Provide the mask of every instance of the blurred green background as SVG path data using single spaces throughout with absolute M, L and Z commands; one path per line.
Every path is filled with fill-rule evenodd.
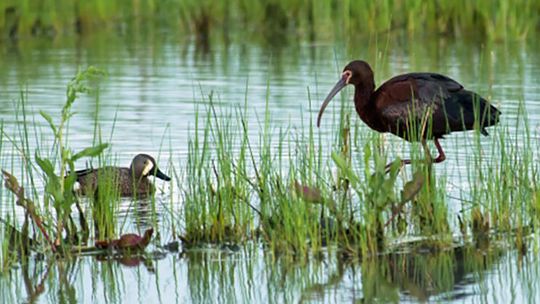
M 236 29 L 252 31 L 265 30 L 274 33 L 286 32 L 308 39 L 321 39 L 338 34 L 357 35 L 380 33 L 397 30 L 404 30 L 411 34 L 441 34 L 459 37 L 471 37 L 475 39 L 506 40 L 526 39 L 539 31 L 540 1 L 530 0 L 475 0 L 440 0 L 432 1 L 410 0 L 266 0 L 94 0 L 1 0 L 0 5 L 0 32 L 2 38 L 46 35 L 51 36 L 78 33 L 87 33 L 99 30 L 125 30 L 131 28 L 151 27 L 172 29 L 179 32 L 194 33 L 204 36 L 214 32 L 226 32 Z

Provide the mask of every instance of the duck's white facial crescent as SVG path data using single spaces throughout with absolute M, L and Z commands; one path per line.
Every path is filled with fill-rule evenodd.
M 82 187 L 81 188 L 81 184 L 77 181 L 76 181 L 73 186 L 73 191 L 76 192 L 80 191 Z
M 146 159 L 145 164 L 142 172 L 142 176 L 147 176 L 149 172 L 153 169 L 154 166 L 152 162 L 153 161 L 147 160 Z

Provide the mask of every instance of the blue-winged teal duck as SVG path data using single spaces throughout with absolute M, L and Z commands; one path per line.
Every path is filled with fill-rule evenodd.
M 119 196 L 146 196 L 154 192 L 154 186 L 147 176 L 153 175 L 165 181 L 171 181 L 169 177 L 159 170 L 153 157 L 146 154 L 138 154 L 133 158 L 130 168 L 109 166 L 95 169 L 87 169 L 76 171 L 77 177 L 77 181 L 79 185 L 78 193 L 84 195 L 95 194 L 98 187 L 98 178 L 105 178 L 118 185 Z

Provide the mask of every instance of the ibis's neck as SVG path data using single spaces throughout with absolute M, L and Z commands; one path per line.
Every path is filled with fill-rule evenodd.
M 355 85 L 355 93 L 354 100 L 356 111 L 365 122 L 364 116 L 367 111 L 373 110 L 374 107 L 370 106 L 370 100 L 375 88 L 374 82 L 372 79 L 371 81 L 363 82 L 359 84 Z
M 382 127 L 378 118 L 377 109 L 372 99 L 374 92 L 375 86 L 373 81 L 358 85 L 355 86 L 355 94 L 354 101 L 356 110 L 361 119 L 371 128 L 378 131 L 382 131 Z

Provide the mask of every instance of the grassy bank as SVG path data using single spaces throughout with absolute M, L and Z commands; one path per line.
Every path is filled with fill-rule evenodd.
M 514 40 L 534 36 L 540 25 L 540 2 L 521 0 L 511 2 L 500 0 L 467 1 L 463 0 L 426 1 L 338 1 L 330 0 L 314 1 L 272 0 L 256 1 L 234 0 L 210 1 L 179 0 L 161 1 L 153 0 L 137 1 L 101 0 L 87 1 L 47 0 L 42 1 L 22 0 L 7 0 L 0 3 L 0 33 L 5 37 L 12 37 L 36 35 L 54 35 L 68 33 L 87 33 L 105 28 L 122 31 L 129 27 L 141 30 L 149 26 L 163 26 L 175 31 L 195 33 L 204 38 L 211 32 L 225 32 L 236 29 L 249 29 L 278 37 L 286 32 L 292 32 L 313 39 L 318 39 L 344 33 L 366 35 L 396 30 L 405 30 L 412 34 L 438 34 L 460 36 L 474 35 L 493 40 Z

